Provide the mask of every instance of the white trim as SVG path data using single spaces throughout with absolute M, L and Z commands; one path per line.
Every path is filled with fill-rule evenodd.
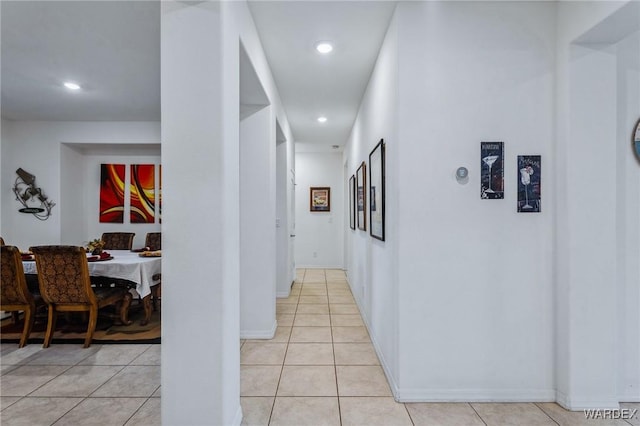
M 290 288 L 289 291 L 285 292 L 277 292 L 276 294 L 276 298 L 288 298 L 290 295 Z
M 586 409 L 619 409 L 619 401 L 605 397 L 604 398 L 592 397 L 570 397 L 562 392 L 560 391 L 556 391 L 556 402 L 565 409 L 572 411 L 578 411 Z
M 242 408 L 243 407 L 239 406 L 236 412 L 236 414 L 232 423 L 233 426 L 239 426 L 242 424 L 243 416 Z
M 271 330 L 240 330 L 240 339 L 273 339 L 275 335 L 277 327 L 277 320 L 274 322 Z
M 554 389 L 399 389 L 396 396 L 396 400 L 403 403 L 414 402 L 555 402 L 556 393 Z
M 323 266 L 314 265 L 312 266 L 302 266 L 296 265 L 296 269 L 332 269 L 345 270 L 343 265 Z
M 618 397 L 619 402 L 622 403 L 640 403 L 640 394 L 631 392 L 627 392 L 629 393 L 620 394 Z

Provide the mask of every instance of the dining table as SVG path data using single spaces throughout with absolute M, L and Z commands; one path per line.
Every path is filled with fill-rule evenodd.
M 88 265 L 89 273 L 92 278 L 100 278 L 100 282 L 108 282 L 112 279 L 114 283 L 124 283 L 141 298 L 144 311 L 144 317 L 141 321 L 141 325 L 146 325 L 150 319 L 152 311 L 151 302 L 151 287 L 160 284 L 161 272 L 161 257 L 157 254 L 124 250 L 107 250 L 108 256 L 101 257 L 88 255 Z M 36 261 L 23 259 L 23 266 L 25 274 L 37 274 Z

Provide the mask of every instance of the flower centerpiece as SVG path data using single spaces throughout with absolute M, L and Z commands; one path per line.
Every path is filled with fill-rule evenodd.
M 91 252 L 93 255 L 97 255 L 101 253 L 104 247 L 105 243 L 103 240 L 99 239 L 95 239 L 88 242 L 86 247 L 87 251 Z

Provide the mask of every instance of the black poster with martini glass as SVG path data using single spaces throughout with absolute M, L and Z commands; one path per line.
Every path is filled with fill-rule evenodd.
M 481 199 L 504 199 L 504 146 L 503 142 L 481 142 Z
M 536 213 L 541 211 L 541 155 L 520 155 L 517 157 L 518 177 L 518 192 L 517 211 L 521 213 Z

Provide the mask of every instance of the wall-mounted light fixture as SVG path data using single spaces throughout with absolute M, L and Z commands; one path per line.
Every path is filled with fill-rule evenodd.
M 459 167 L 456 171 L 456 180 L 461 184 L 466 184 L 468 181 L 468 169 L 465 167 Z
M 35 181 L 36 177 L 19 167 L 16 171 L 18 176 L 15 181 L 13 191 L 17 199 L 24 207 L 18 210 L 21 212 L 32 214 L 40 220 L 47 220 L 51 214 L 51 209 L 56 204 L 52 201 L 48 200 L 47 196 L 43 193 L 42 189 L 35 186 Z

